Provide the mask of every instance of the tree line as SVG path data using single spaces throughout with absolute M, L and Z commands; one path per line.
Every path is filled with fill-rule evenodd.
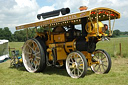
M 28 31 L 28 38 L 31 38 L 35 36 L 35 33 L 36 35 L 35 29 L 32 28 L 27 31 L 27 29 L 16 31 L 12 34 L 12 33 L 8 27 L 3 27 L 5 28 L 0 28 L 0 39 L 6 39 L 10 41 L 11 42 L 23 42 L 27 40 L 27 36 L 26 38 L 27 34 Z
M 10 41 L 11 42 L 23 42 L 27 40 L 27 36 L 26 38 L 27 34 L 28 31 L 28 38 L 33 38 L 36 34 L 35 28 L 31 28 L 27 30 L 27 29 L 16 31 L 12 34 L 12 33 L 8 27 L 3 27 L 5 28 L 0 28 L 0 39 L 6 39 Z M 119 30 L 114 30 L 113 33 L 112 37 L 119 37 L 121 35 L 128 35 L 128 31 L 122 32 Z M 40 32 L 45 31 L 41 28 L 38 28 L 37 31 Z

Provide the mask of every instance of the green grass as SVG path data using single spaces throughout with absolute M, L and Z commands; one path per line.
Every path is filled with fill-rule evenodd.
M 87 75 L 83 78 L 77 79 L 73 79 L 69 77 L 65 69 L 60 69 L 51 67 L 47 67 L 44 72 L 40 73 L 30 73 L 26 71 L 23 67 L 21 68 L 22 67 L 15 69 L 17 68 L 10 68 L 9 66 L 10 62 L 8 61 L 4 63 L 0 64 L 0 81 L 2 85 L 127 85 L 128 83 L 127 78 L 128 80 L 128 60 L 127 58 L 123 58 L 115 59 L 117 58 L 112 58 L 112 67 L 111 71 L 107 74 L 103 74 L 97 75 L 99 74 L 95 74 L 90 70 L 88 70 Z
M 120 37 L 128 37 L 128 35 L 120 35 Z
M 109 41 L 101 41 L 97 43 L 97 49 L 103 49 L 109 53 L 111 57 L 128 57 L 128 37 L 122 37 L 118 38 L 111 38 L 111 40 Z M 121 56 L 120 53 L 120 42 L 121 44 Z
M 23 42 L 9 42 L 9 47 L 11 48 L 15 48 L 16 49 L 15 50 L 19 50 L 20 51 L 20 55 L 21 53 L 23 44 L 25 43 Z M 14 50 L 15 49 L 11 49 L 10 48 L 10 53 L 12 50 Z
M 128 79 L 128 44 L 128 37 L 124 38 L 114 38 L 110 40 L 112 41 L 108 41 L 102 42 L 102 41 L 97 44 L 97 49 L 102 49 L 106 50 L 111 56 L 118 56 L 116 58 L 112 57 L 112 67 L 109 73 L 107 74 L 103 74 L 97 75 L 99 74 L 94 74 L 89 68 L 87 74 L 84 78 L 77 79 L 73 79 L 67 74 L 66 69 L 62 69 L 50 67 L 47 67 L 44 72 L 38 73 L 30 73 L 26 71 L 24 67 L 16 68 L 10 68 L 10 61 L 5 62 L 0 64 L 0 84 L 3 85 L 127 85 L 128 83 L 127 79 Z M 23 44 L 23 42 L 10 42 L 9 45 L 11 47 L 15 47 L 16 49 L 21 51 L 21 48 Z M 122 45 L 122 54 L 121 56 L 117 55 L 119 54 L 119 43 L 123 44 Z M 127 57 L 127 58 L 123 58 L 123 57 L 125 53 L 125 57 Z M 115 55 L 114 54 L 115 52 Z

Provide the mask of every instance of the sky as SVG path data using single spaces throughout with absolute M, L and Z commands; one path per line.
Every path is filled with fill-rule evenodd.
M 128 21 L 128 0 L 0 0 L 0 28 L 9 27 L 13 34 L 16 30 L 15 31 L 15 27 L 20 25 L 37 21 L 39 21 L 36 16 L 37 16 L 37 14 L 54 10 L 66 7 L 69 7 L 71 11 L 71 13 L 74 13 L 79 11 L 79 7 L 82 6 L 87 6 L 89 10 L 90 9 L 98 7 L 105 7 L 113 9 L 121 13 L 121 18 L 117 20 L 116 20 L 114 29 L 118 29 L 122 31 L 128 31 L 128 25 L 127 27 Z

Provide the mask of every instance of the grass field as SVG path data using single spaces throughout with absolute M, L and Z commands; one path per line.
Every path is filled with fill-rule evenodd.
M 26 69 L 22 67 L 18 68 L 10 68 L 10 61 L 5 62 L 0 64 L 0 85 L 128 85 L 128 80 L 127 82 L 128 76 L 128 38 L 114 38 L 110 40 L 112 41 L 99 42 L 97 45 L 97 49 L 102 48 L 100 49 L 105 49 L 111 56 L 115 56 L 113 57 L 112 58 L 112 67 L 109 73 L 107 74 L 103 74 L 97 75 L 99 74 L 94 74 L 89 68 L 87 74 L 84 78 L 77 79 L 73 79 L 69 77 L 66 71 L 66 69 L 62 69 L 50 67 L 47 67 L 44 72 L 38 73 L 30 73 L 25 70 Z M 19 50 L 20 49 L 21 49 L 23 43 L 21 42 L 13 42 L 9 43 L 10 48 L 11 47 L 14 47 Z M 123 44 L 122 45 L 122 54 L 120 57 L 119 52 L 119 43 Z M 125 57 L 127 58 L 124 58 Z
M 111 40 L 109 41 L 101 41 L 97 43 L 97 49 L 103 49 L 107 51 L 110 55 L 112 57 L 128 57 L 128 37 L 121 37 L 119 38 L 111 38 Z M 121 56 L 120 53 L 120 43 L 121 45 Z

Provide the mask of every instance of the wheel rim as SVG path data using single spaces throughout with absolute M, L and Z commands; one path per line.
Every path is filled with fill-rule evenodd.
M 22 54 L 23 61 L 24 65 L 27 70 L 27 71 L 31 72 L 35 72 L 39 69 L 41 57 L 40 50 L 38 45 L 35 41 L 31 39 L 32 40 L 27 40 L 24 45 L 23 47 Z
M 101 51 L 96 51 L 93 58 L 94 61 L 98 61 L 98 64 L 93 64 L 91 67 L 93 71 L 97 74 L 101 74 L 105 73 L 108 68 L 109 64 L 107 55 L 103 52 Z
M 69 75 L 73 78 L 77 78 L 81 77 L 85 69 L 84 64 L 84 62 L 80 54 L 76 53 L 77 52 L 73 52 L 69 54 L 66 60 L 66 68 Z

